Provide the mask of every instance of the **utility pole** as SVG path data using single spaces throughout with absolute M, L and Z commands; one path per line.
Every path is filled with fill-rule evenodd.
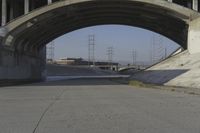
M 114 52 L 113 47 L 108 47 L 107 49 L 108 61 L 108 65 L 110 65 L 111 70 L 113 67 L 113 56 Z
M 93 34 L 94 35 L 89 35 L 88 38 L 88 63 L 89 67 L 91 64 L 90 64 L 92 61 L 94 67 L 95 65 L 95 35 Z
M 47 46 L 47 60 L 51 62 L 52 64 L 54 60 L 54 55 L 55 45 L 54 41 L 50 42 Z

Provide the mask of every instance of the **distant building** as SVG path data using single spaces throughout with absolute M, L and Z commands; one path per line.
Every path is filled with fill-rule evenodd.
M 83 61 L 83 59 L 81 58 L 63 58 L 55 61 L 56 64 L 67 65 L 76 65 L 78 63 Z
M 49 64 L 54 64 L 54 63 L 53 59 L 46 59 L 46 63 Z
M 82 66 L 86 66 L 90 65 L 88 66 L 98 67 L 102 69 L 108 69 L 106 70 L 112 69 L 110 70 L 117 71 L 118 69 L 119 63 L 113 63 L 105 62 L 101 61 L 95 62 L 95 66 L 93 66 L 93 62 L 89 62 L 81 58 L 64 58 L 54 61 L 54 64 L 65 65 L 71 65 Z

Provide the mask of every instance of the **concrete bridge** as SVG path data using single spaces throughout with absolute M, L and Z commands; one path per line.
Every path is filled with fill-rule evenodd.
M 191 54 L 200 52 L 200 15 L 199 10 L 200 0 L 142 0 L 0 0 L 1 7 L 0 11 L 1 15 L 0 42 L 0 80 L 39 80 L 45 78 L 45 45 L 49 42 L 62 35 L 78 29 L 90 26 L 108 24 L 120 24 L 139 27 L 156 32 L 165 36 L 181 45 L 184 49 L 188 49 Z

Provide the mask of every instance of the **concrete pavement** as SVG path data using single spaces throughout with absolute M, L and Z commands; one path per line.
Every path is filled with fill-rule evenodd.
M 75 79 L 77 80 L 54 81 L 29 85 L 9 87 L 0 87 L 0 133 L 130 133 L 132 132 L 139 133 L 200 133 L 200 97 L 182 93 L 159 90 L 140 88 L 140 89 L 125 85 L 121 85 L 104 79 Z

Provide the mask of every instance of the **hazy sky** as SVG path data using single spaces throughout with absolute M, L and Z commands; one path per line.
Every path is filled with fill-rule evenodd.
M 95 34 L 95 56 L 96 60 L 108 60 L 107 48 L 111 46 L 114 48 L 114 53 L 113 60 L 116 61 L 132 62 L 133 59 L 132 54 L 133 49 L 137 51 L 137 61 L 150 62 L 153 48 L 152 45 L 153 35 L 156 41 L 155 42 L 162 45 L 156 45 L 154 56 L 159 56 L 164 55 L 165 48 L 167 49 L 167 53 L 170 53 L 179 47 L 176 43 L 162 36 L 160 44 L 158 40 L 160 39 L 159 35 L 153 32 L 140 28 L 121 25 L 103 25 L 99 26 L 95 26 L 82 29 L 71 32 L 64 35 L 60 37 L 55 40 L 55 59 L 66 57 L 80 57 L 88 60 L 88 34 Z

